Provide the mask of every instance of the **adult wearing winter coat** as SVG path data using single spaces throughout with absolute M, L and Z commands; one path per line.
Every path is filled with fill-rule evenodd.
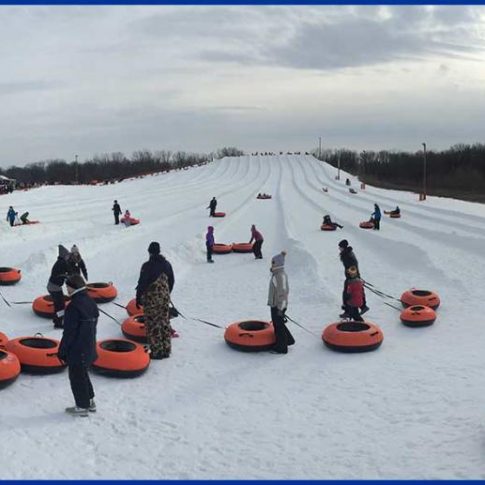
M 80 254 L 78 247 L 74 244 L 71 249 L 70 255 L 68 261 L 70 268 L 69 273 L 72 274 L 78 274 L 78 275 L 82 274 L 85 280 L 88 280 L 88 274 L 87 269 L 85 263 Z
M 271 309 L 271 317 L 274 329 L 276 342 L 271 352 L 285 354 L 288 352 L 288 346 L 293 345 L 295 341 L 292 335 L 285 325 L 285 314 L 288 304 L 288 297 L 289 291 L 288 278 L 284 268 L 286 252 L 283 251 L 272 258 L 270 271 L 272 275 L 270 280 L 268 296 L 268 305 Z
M 153 359 L 158 359 L 169 358 L 171 351 L 171 328 L 169 318 L 169 312 L 170 294 L 174 285 L 174 276 L 172 266 L 160 253 L 160 246 L 158 242 L 151 242 L 148 248 L 149 256 L 149 260 L 142 265 L 136 291 L 136 301 L 137 307 L 143 306 L 148 343 L 151 351 L 150 357 Z
M 63 328 L 63 322 L 65 306 L 64 296 L 62 287 L 70 273 L 70 267 L 68 263 L 70 253 L 64 246 L 60 245 L 58 247 L 58 258 L 52 268 L 50 277 L 47 285 L 47 289 L 54 303 L 54 316 L 53 318 L 54 328 Z
M 207 261 L 208 263 L 212 263 L 214 262 L 212 258 L 213 251 L 213 247 L 215 242 L 214 235 L 214 227 L 212 226 L 208 226 L 206 236 L 206 245 Z
M 6 220 L 9 221 L 11 227 L 12 226 L 13 228 L 14 224 L 16 215 L 16 213 L 12 206 L 9 206 L 9 211 L 8 209 Z
M 64 329 L 58 352 L 58 357 L 68 364 L 70 384 L 75 401 L 75 406 L 66 408 L 66 412 L 72 415 L 84 417 L 90 412 L 95 412 L 94 391 L 88 372 L 89 367 L 97 359 L 96 346 L 96 330 L 99 313 L 97 306 L 93 299 L 88 295 L 85 280 L 79 275 L 70 275 L 66 282 L 67 290 L 71 301 L 65 312 Z
M 249 242 L 251 244 L 254 240 L 253 248 L 253 252 L 256 260 L 257 259 L 261 259 L 263 258 L 261 250 L 262 245 L 264 241 L 264 239 L 261 233 L 257 230 L 255 225 L 251 225 L 251 238 Z
M 120 224 L 119 223 L 119 216 L 122 212 L 120 205 L 119 205 L 117 200 L 114 200 L 114 204 L 112 210 L 114 214 L 115 224 L 116 225 Z
M 374 229 L 376 230 L 380 230 L 381 211 L 380 208 L 377 204 L 374 204 L 374 211 L 371 216 L 374 222 Z
M 215 197 L 213 197 L 209 204 L 208 208 L 210 209 L 210 216 L 213 217 L 214 217 L 215 212 L 217 205 L 217 201 Z

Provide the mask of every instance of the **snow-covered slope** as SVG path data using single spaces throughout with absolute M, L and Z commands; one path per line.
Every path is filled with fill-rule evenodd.
M 297 341 L 287 355 L 239 353 L 225 345 L 222 330 L 180 317 L 172 322 L 182 337 L 174 340 L 172 358 L 153 362 L 144 376 L 129 381 L 93 376 L 98 412 L 87 419 L 73 418 L 63 412 L 73 402 L 66 373 L 50 376 L 21 375 L 16 383 L 0 392 L 1 478 L 485 478 L 483 459 L 483 430 L 485 375 L 485 333 L 482 328 L 485 257 L 485 206 L 434 197 L 418 203 L 416 194 L 367 187 L 353 196 L 335 176 L 337 170 L 308 156 L 288 156 L 227 158 L 202 167 L 99 187 L 45 187 L 0 197 L 0 213 L 5 215 L 9 205 L 42 221 L 34 226 L 10 228 L 5 221 L 0 227 L 0 265 L 20 267 L 24 278 L 17 286 L 0 288 L 7 300 L 30 300 L 46 292 L 47 278 L 57 255 L 57 244 L 78 245 L 87 264 L 90 281 L 113 281 L 119 290 L 118 302 L 125 305 L 133 296 L 141 264 L 147 259 L 147 244 L 156 239 L 175 268 L 176 284 L 171 298 L 182 313 L 224 325 L 245 318 L 270 319 L 266 304 L 270 256 L 286 248 L 286 265 L 290 286 L 289 315 L 316 335 L 288 323 Z M 442 302 L 435 325 L 415 330 L 401 325 L 398 312 L 368 292 L 369 313 L 365 317 L 380 326 L 386 338 L 378 351 L 362 354 L 340 354 L 326 349 L 319 337 L 324 326 L 338 319 L 344 271 L 338 258 L 337 242 L 345 237 L 355 249 L 363 277 L 378 288 L 397 297 L 412 286 L 439 292 Z M 12 337 L 37 333 L 61 338 L 50 322 L 33 315 L 30 305 L 7 306 L 0 300 L 0 330 Z M 215 226 L 216 242 L 249 242 L 251 224 L 255 223 L 264 235 L 263 260 L 255 260 L 251 254 L 215 255 L 215 265 L 205 263 L 204 233 L 209 223 Z M 402 219 L 383 218 L 380 232 L 359 229 L 358 222 L 368 219 L 376 201 L 383 210 L 401 206 Z M 115 198 L 142 223 L 130 228 L 114 225 L 110 206 Z M 121 336 L 119 325 L 102 315 L 97 329 L 100 338 Z M 320 232 L 321 218 L 326 212 L 345 227 L 335 232 Z M 213 195 L 219 200 L 218 209 L 228 213 L 225 219 L 209 219 L 206 208 Z M 121 320 L 127 316 L 123 309 L 109 303 L 100 307 Z M 256 200 L 257 192 L 272 193 L 272 200 Z

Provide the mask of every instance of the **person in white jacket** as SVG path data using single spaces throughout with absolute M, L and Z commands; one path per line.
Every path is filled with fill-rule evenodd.
M 272 274 L 269 286 L 268 301 L 268 305 L 271 309 L 271 317 L 274 329 L 276 341 L 274 346 L 271 352 L 285 354 L 288 352 L 288 346 L 293 345 L 295 341 L 292 335 L 285 325 L 285 314 L 288 304 L 288 297 L 289 291 L 288 278 L 284 268 L 286 251 L 281 252 L 272 258 L 270 270 Z

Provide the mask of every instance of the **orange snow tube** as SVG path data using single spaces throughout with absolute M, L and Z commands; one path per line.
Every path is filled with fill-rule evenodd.
M 382 343 L 384 337 L 382 332 L 378 326 L 370 322 L 359 322 L 352 321 L 348 322 L 339 322 L 330 324 L 323 330 L 322 339 L 325 345 L 333 350 L 350 353 L 365 352 L 377 349 Z
M 144 321 L 144 315 L 141 313 L 128 317 L 130 318 L 125 319 L 121 327 L 123 334 L 127 339 L 142 343 L 147 343 L 146 329 Z
M 31 337 L 27 336 L 9 340 L 6 345 L 6 350 L 15 354 L 21 363 L 21 371 L 34 374 L 48 374 L 62 371 L 67 366 L 56 357 L 59 349 L 59 341 L 55 339 L 35 336 Z
M 5 348 L 5 346 L 8 340 L 8 338 L 4 333 L 0 332 L 0 348 Z
M 321 226 L 321 230 L 324 231 L 332 231 L 336 230 L 336 226 L 329 224 L 322 224 Z
M 3 286 L 16 284 L 21 278 L 21 271 L 17 269 L 8 267 L 0 267 L 0 285 L 4 285 Z
M 140 223 L 140 220 L 132 217 L 122 217 L 120 220 L 120 222 L 124 224 L 125 222 L 129 222 L 129 225 L 136 225 Z
M 255 320 L 247 320 L 233 323 L 226 328 L 224 335 L 224 339 L 229 346 L 238 350 L 250 352 L 268 350 L 272 348 L 276 341 L 272 322 Z
M 132 316 L 136 314 L 142 314 L 143 312 L 143 306 L 140 306 L 140 308 L 137 308 L 136 305 L 136 298 L 134 298 L 130 300 L 126 307 L 126 309 L 128 313 L 128 315 Z
M 236 253 L 251 253 L 253 250 L 253 244 L 251 243 L 233 243 L 232 246 L 232 251 Z
M 150 357 L 144 347 L 137 343 L 123 339 L 110 339 L 98 342 L 96 348 L 98 357 L 92 365 L 92 369 L 106 376 L 117 377 L 136 377 L 144 373 L 150 364 Z
M 54 304 L 51 295 L 44 295 L 37 298 L 33 302 L 32 307 L 35 314 L 41 317 L 46 318 L 54 318 Z M 64 299 L 66 307 L 70 302 L 70 297 L 64 295 Z
M 213 253 L 216 254 L 227 254 L 231 252 L 232 252 L 233 246 L 229 244 L 221 244 L 217 243 L 213 245 Z
M 109 302 L 115 299 L 117 295 L 117 291 L 112 282 L 107 283 L 88 283 L 87 286 L 88 290 L 88 294 L 98 303 L 104 303 Z
M 10 352 L 0 350 L 0 389 L 2 389 L 13 383 L 17 378 L 20 373 L 21 368 L 20 363 L 16 355 Z
M 226 215 L 226 213 L 224 212 L 215 212 L 213 216 L 214 217 L 225 217 Z
M 437 309 L 440 304 L 440 299 L 438 295 L 432 291 L 412 289 L 407 291 L 402 294 L 400 299 L 404 307 L 412 306 L 417 305 L 427 306 L 433 309 Z
M 420 327 L 429 326 L 433 324 L 436 319 L 436 312 L 432 308 L 425 306 L 419 305 L 415 305 L 407 308 L 401 312 L 400 318 L 403 324 L 410 327 Z
M 374 223 L 370 221 L 364 221 L 359 224 L 359 227 L 365 229 L 373 229 L 374 227 Z

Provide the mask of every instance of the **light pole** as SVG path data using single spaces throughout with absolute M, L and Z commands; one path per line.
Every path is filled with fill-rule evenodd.
M 427 158 L 426 147 L 426 143 L 422 142 L 423 148 L 423 195 L 422 199 L 426 201 L 426 195 L 427 187 L 426 189 L 427 177 Z
M 76 169 L 76 182 L 78 185 L 79 181 L 78 164 L 78 156 L 76 153 L 75 157 Z
M 341 157 L 341 153 L 339 150 L 338 155 L 338 171 L 337 180 L 340 180 L 340 167 Z
M 319 137 L 319 160 L 321 160 L 321 143 L 322 139 L 323 138 Z

